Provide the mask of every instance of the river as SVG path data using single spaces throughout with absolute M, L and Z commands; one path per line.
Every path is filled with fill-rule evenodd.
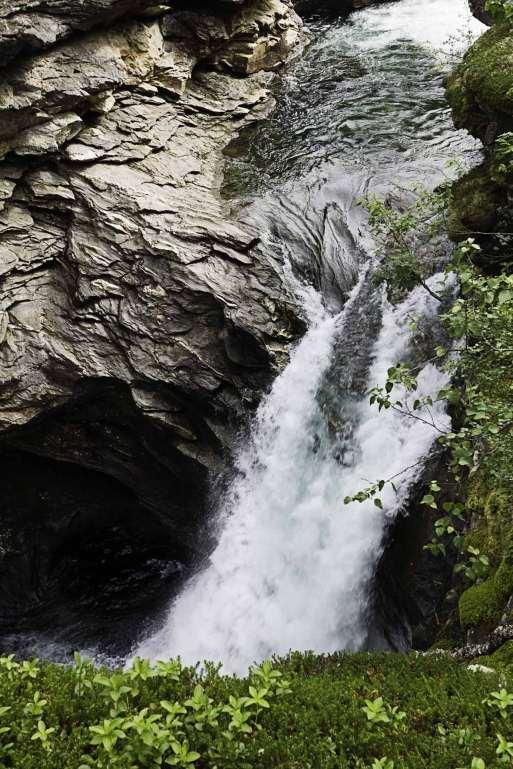
M 346 20 L 311 19 L 307 24 L 309 43 L 301 55 L 275 80 L 277 106 L 271 116 L 234 145 L 223 191 L 242 217 L 260 229 L 262 254 L 286 271 L 308 323 L 308 331 L 292 353 L 290 361 L 260 405 L 249 434 L 241 438 L 230 483 L 218 494 L 212 515 L 218 543 L 169 608 L 164 621 L 149 631 L 135 653 L 155 659 L 181 655 L 187 662 L 209 659 L 222 662 L 227 671 L 242 672 L 253 662 L 290 649 L 310 649 L 319 652 L 387 646 L 387 641 L 372 625 L 370 599 L 372 583 L 390 522 L 404 509 L 434 445 L 436 429 L 392 411 L 380 414 L 369 404 L 367 389 L 384 381 L 388 366 L 418 356 L 418 341 L 409 324 L 413 316 L 436 337 L 438 303 L 420 288 L 393 306 L 371 279 L 377 261 L 359 198 L 370 191 L 401 201 L 414 182 L 432 186 L 449 172 L 447 164 L 455 158 L 470 166 L 478 157 L 478 147 L 467 135 L 454 129 L 444 94 L 443 75 L 482 28 L 469 14 L 465 0 L 403 0 L 356 12 Z M 375 480 L 400 474 L 397 493 L 389 486 L 382 494 L 383 510 L 370 503 L 344 505 L 343 498 Z M 430 362 L 420 368 L 419 394 L 435 395 L 447 376 Z M 439 427 L 447 427 L 450 420 L 439 403 L 431 414 Z M 444 277 L 438 274 L 430 279 L 436 287 Z

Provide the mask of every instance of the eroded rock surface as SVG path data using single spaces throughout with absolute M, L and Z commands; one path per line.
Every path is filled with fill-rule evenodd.
M 4 64 L 21 53 L 25 55 L 51 47 L 71 36 L 98 27 L 107 27 L 119 20 L 128 17 L 152 18 L 163 14 L 181 5 L 185 7 L 191 6 L 190 2 L 179 2 L 147 0 L 0 0 L 0 64 Z M 191 4 L 202 8 L 228 11 L 244 4 L 247 0 L 208 0 Z
M 79 466 L 121 485 L 131 497 L 129 521 L 141 515 L 162 542 L 162 531 L 173 531 L 167 557 L 189 562 L 196 554 L 192 536 L 203 516 L 206 472 L 219 467 L 232 424 L 257 397 L 285 358 L 288 344 L 301 328 L 278 269 L 256 250 L 259 233 L 235 220 L 221 194 L 223 149 L 243 126 L 264 116 L 270 105 L 267 87 L 271 75 L 300 39 L 300 22 L 290 4 L 276 0 L 251 0 L 179 10 L 137 2 L 48 0 L 0 5 L 0 52 L 3 62 L 17 55 L 2 71 L 0 83 L 0 302 L 0 444 L 14 474 L 27 472 L 31 456 L 41 455 L 67 479 Z M 10 532 L 0 556 L 3 590 L 1 601 L 12 625 L 26 601 L 27 591 L 11 590 L 16 572 L 32 575 L 31 603 L 42 604 L 52 557 L 79 506 L 72 493 L 59 502 L 51 471 L 38 518 L 33 499 L 25 523 L 22 499 L 9 487 L 0 492 L 5 531 Z M 32 540 L 44 542 L 45 558 L 29 565 Z

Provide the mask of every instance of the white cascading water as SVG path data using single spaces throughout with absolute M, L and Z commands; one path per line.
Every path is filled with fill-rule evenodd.
M 207 659 L 221 661 L 229 672 L 243 672 L 252 662 L 293 649 L 332 651 L 340 648 L 358 649 L 365 643 L 367 590 L 381 548 L 386 518 L 398 512 L 412 483 L 419 477 L 420 464 L 401 476 L 398 496 L 389 487 L 382 493 L 383 513 L 371 503 L 343 505 L 344 496 L 366 485 L 365 479 L 389 478 L 404 470 L 405 460 L 410 466 L 426 457 L 437 433 L 432 427 L 390 410 L 379 414 L 365 397 L 356 409 L 352 446 L 353 464 L 341 463 L 333 455 L 333 443 L 323 431 L 323 416 L 317 393 L 323 376 L 330 365 L 334 342 L 344 331 L 345 317 L 358 298 L 366 276 L 362 276 L 341 314 L 326 318 L 315 293 L 309 292 L 317 319 L 296 349 L 289 364 L 259 408 L 250 445 L 241 452 L 237 464 L 239 473 L 222 505 L 220 540 L 205 569 L 193 578 L 171 608 L 166 625 L 136 650 L 142 657 L 159 658 L 179 654 L 189 663 Z M 434 317 L 437 303 L 422 289 L 416 289 L 395 309 L 384 300 L 383 327 L 374 348 L 368 385 L 384 381 L 387 369 L 407 354 L 411 335 L 408 324 L 412 314 Z M 419 393 L 435 395 L 445 381 L 444 375 L 429 363 L 419 375 Z M 438 426 L 447 425 L 447 417 L 439 404 L 432 413 Z
M 249 443 L 241 448 L 236 463 L 237 472 L 217 511 L 218 543 L 213 553 L 170 607 L 164 626 L 138 646 L 137 655 L 154 659 L 180 655 L 189 664 L 206 659 L 220 661 L 228 672 L 243 673 L 252 662 L 296 648 L 321 652 L 363 648 L 368 640 L 369 587 L 382 549 L 386 526 L 405 504 L 412 486 L 419 478 L 438 433 L 428 422 L 431 417 L 440 429 L 450 423 L 441 404 L 435 404 L 425 424 L 392 410 L 378 412 L 361 390 L 354 393 L 338 374 L 351 363 L 351 349 L 340 342 L 352 336 L 353 352 L 364 346 L 370 352 L 363 372 L 368 388 L 385 381 L 387 368 L 412 354 L 412 336 L 409 325 L 412 314 L 435 322 L 439 304 L 420 287 L 395 308 L 369 288 L 371 267 L 367 263 L 342 312 L 333 317 L 324 311 L 320 296 L 312 289 L 300 290 L 311 327 L 292 355 L 290 362 L 258 409 Z M 372 58 L 374 49 L 405 39 L 437 49 L 470 18 L 464 0 L 404 0 L 356 13 L 344 34 Z M 344 505 L 344 497 L 377 480 L 399 475 L 397 495 L 389 485 L 382 491 L 383 511 L 371 503 Z M 374 340 L 357 336 L 358 317 L 369 311 L 369 298 L 373 294 L 382 325 Z M 419 395 L 435 395 L 445 383 L 445 375 L 429 363 L 419 372 Z M 439 151 L 445 152 L 451 141 L 441 141 Z M 328 388 L 340 398 L 325 399 Z M 434 276 L 430 281 L 436 287 L 442 276 Z

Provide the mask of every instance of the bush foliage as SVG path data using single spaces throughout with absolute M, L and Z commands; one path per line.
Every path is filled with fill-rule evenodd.
M 341 769 L 349 768 L 446 769 L 471 766 L 473 759 L 481 759 L 487 768 L 498 766 L 499 733 L 509 745 L 513 714 L 507 689 L 513 690 L 513 679 L 506 666 L 500 674 L 471 671 L 445 656 L 382 653 L 338 654 L 327 656 L 295 653 L 252 670 L 246 680 L 222 675 L 216 667 L 208 664 L 203 672 L 172 661 L 152 667 L 138 659 L 129 671 L 102 671 L 77 657 L 74 667 L 35 662 L 16 663 L 11 657 L 0 659 L 0 766 L 28 769 L 60 769 L 173 766 L 206 769 Z

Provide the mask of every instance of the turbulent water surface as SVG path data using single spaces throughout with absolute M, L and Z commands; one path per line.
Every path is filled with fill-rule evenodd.
M 465 0 L 403 0 L 353 14 L 348 20 L 310 22 L 308 48 L 277 82 L 278 105 L 270 120 L 231 148 L 233 158 L 223 191 L 262 232 L 262 248 L 280 269 L 289 270 L 310 328 L 259 409 L 249 437 L 241 441 L 234 477 L 213 512 L 219 544 L 170 607 L 165 622 L 141 643 L 136 653 L 154 658 L 179 655 L 191 662 L 207 658 L 222 661 L 228 670 L 242 671 L 253 661 L 294 648 L 322 651 L 364 648 L 381 640 L 369 637 L 369 591 L 387 524 L 404 505 L 436 438 L 436 429 L 392 411 L 379 415 L 365 394 L 370 386 L 383 381 L 390 364 L 419 355 L 418 340 L 409 329 L 412 315 L 420 317 L 424 330 L 436 327 L 437 301 L 418 288 L 396 307 L 390 305 L 372 282 L 373 258 L 359 197 L 370 190 L 395 198 L 403 196 L 413 181 L 432 185 L 443 176 L 446 163 L 456 156 L 471 159 L 477 154 L 474 143 L 453 128 L 442 85 L 443 73 L 481 27 L 469 15 Z M 406 468 L 395 493 L 389 486 L 383 494 L 383 512 L 371 504 L 343 506 L 343 498 L 372 480 L 395 476 Z M 419 392 L 433 395 L 446 380 L 430 362 L 421 369 Z M 449 423 L 441 406 L 435 406 L 432 418 L 441 429 Z M 436 287 L 443 277 L 436 274 L 431 280 Z

